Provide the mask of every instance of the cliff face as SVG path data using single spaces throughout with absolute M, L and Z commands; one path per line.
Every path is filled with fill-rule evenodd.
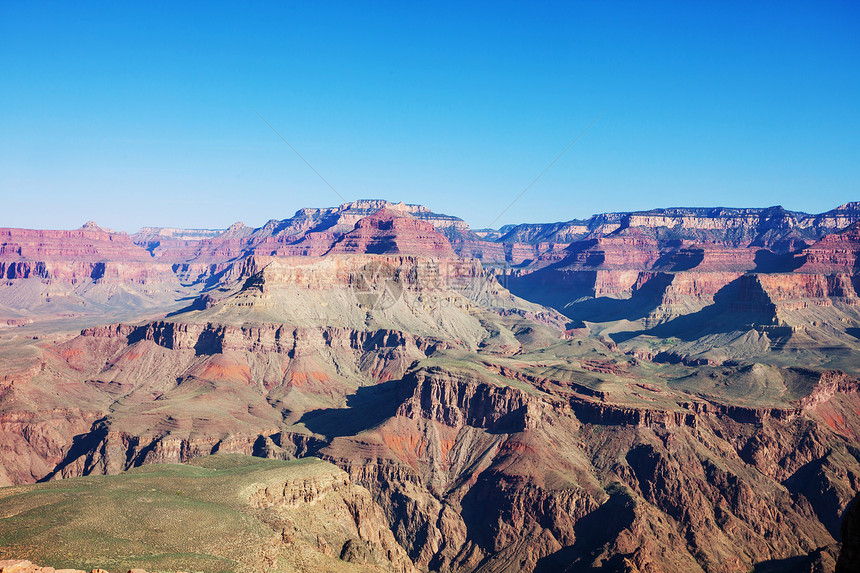
M 104 474 L 210 454 L 243 454 L 286 460 L 318 455 L 342 468 L 308 480 L 268 482 L 248 493 L 255 515 L 270 516 L 277 536 L 263 553 L 283 544 L 373 569 L 474 572 L 607 570 L 732 572 L 799 560 L 827 562 L 841 538 L 840 521 L 860 485 L 858 332 L 857 227 L 830 232 L 860 215 L 854 204 L 817 216 L 771 210 L 681 209 L 601 215 L 582 221 L 473 232 L 461 221 L 414 206 L 369 201 L 300 212 L 257 229 L 238 224 L 219 234 L 147 229 L 137 239 L 92 228 L 54 235 L 11 230 L 0 259 L 5 275 L 0 308 L 39 316 L 41 300 L 78 297 L 104 314 L 71 337 L 30 325 L 0 333 L 0 482 L 5 485 Z M 507 272 L 455 254 L 466 252 L 520 267 Z M 309 507 L 323 508 L 335 524 L 305 536 L 325 516 Z M 131 302 L 151 300 L 149 318 Z M 146 275 L 169 265 L 167 280 Z M 118 309 L 130 315 L 107 320 Z
M 409 375 L 394 417 L 372 431 L 353 438 L 337 438 L 321 454 L 346 469 L 355 480 L 369 488 L 394 520 L 391 526 L 414 561 L 435 570 L 471 571 L 485 566 L 501 571 L 573 571 L 596 567 L 619 567 L 632 571 L 745 571 L 755 564 L 788 554 L 809 553 L 833 543 L 839 529 L 829 504 L 844 507 L 851 498 L 860 463 L 853 455 L 842 457 L 853 447 L 796 407 L 793 411 L 693 406 L 683 415 L 652 408 L 614 407 L 592 397 L 570 397 L 501 385 L 477 373 L 467 374 L 432 368 Z M 810 463 L 821 470 L 809 474 Z
M 246 259 L 234 289 L 219 296 L 209 295 L 176 317 L 133 325 L 120 323 L 83 329 L 78 337 L 48 348 L 23 348 L 36 357 L 19 372 L 10 372 L 0 395 L 1 455 L 9 468 L 3 481 L 14 483 L 53 476 L 114 473 L 142 463 L 187 461 L 190 457 L 213 452 L 264 453 L 278 458 L 304 455 L 320 444 L 320 437 L 291 427 L 312 411 L 342 407 L 365 386 L 400 379 L 413 363 L 442 350 L 481 348 L 488 353 L 511 354 L 524 348 L 514 332 L 524 330 L 528 338 L 538 335 L 558 338 L 564 321 L 547 309 L 516 299 L 483 273 L 480 263 L 410 255 L 331 255 L 320 259 Z M 58 400 L 48 390 L 53 384 L 64 389 Z M 67 436 L 86 436 L 75 442 Z M 221 415 L 207 414 L 214 407 Z M 320 420 L 304 422 L 314 427 Z M 348 430 L 360 422 L 349 421 Z
M 468 232 L 468 226 L 459 218 L 434 213 L 422 206 L 376 200 L 362 200 L 327 209 L 301 209 L 290 219 L 269 221 L 262 227 L 254 229 L 238 223 L 222 233 L 214 236 L 206 236 L 169 229 L 163 231 L 144 229 L 134 236 L 135 242 L 153 253 L 156 259 L 174 264 L 222 264 L 249 254 L 260 256 L 322 256 L 341 238 L 355 229 L 359 221 L 384 209 L 389 215 L 419 221 L 421 233 L 412 239 L 426 239 L 430 233 L 441 249 L 445 249 L 445 241 L 436 236 L 434 229 L 444 233 Z M 414 242 L 406 252 L 420 254 L 414 248 L 422 246 Z M 418 230 L 416 226 L 407 224 L 403 229 L 407 232 Z M 388 232 L 389 240 L 394 236 Z
M 610 254 L 627 252 L 633 243 L 629 237 L 638 236 L 653 243 L 647 250 L 677 250 L 677 244 L 705 245 L 739 252 L 728 256 L 726 263 L 738 265 L 732 258 L 746 249 L 764 250 L 778 254 L 793 252 L 859 220 L 860 210 L 854 202 L 818 215 L 786 211 L 779 207 L 763 209 L 662 209 L 644 212 L 597 214 L 588 219 L 546 224 L 523 224 L 507 228 L 502 232 L 472 231 L 465 222 L 455 217 L 434 213 L 422 206 L 376 200 L 361 200 L 333 208 L 300 210 L 290 219 L 270 221 L 256 230 L 238 223 L 220 235 L 194 230 L 159 229 L 147 228 L 134 235 L 135 242 L 148 250 L 160 261 L 175 264 L 225 264 L 249 253 L 259 256 L 320 256 L 329 250 L 361 220 L 383 209 L 428 223 L 448 239 L 458 256 L 481 259 L 485 264 L 522 266 L 527 272 L 565 259 L 568 249 L 587 250 L 589 241 L 603 241 Z
M 388 527 L 384 513 L 366 489 L 353 483 L 345 472 L 329 466 L 323 471 L 317 471 L 313 475 L 292 477 L 264 487 L 256 486 L 249 488 L 249 504 L 263 515 L 263 519 L 276 529 L 281 529 L 281 537 L 294 559 L 296 552 L 307 546 L 351 564 L 394 573 L 418 573 L 416 569 Z M 298 558 L 298 565 L 303 566 L 305 559 Z
M 72 318 L 87 321 L 102 321 L 107 316 L 124 317 L 170 311 L 183 306 L 179 299 L 195 294 L 197 289 L 183 286 L 170 264 L 154 261 L 148 252 L 134 243 L 128 235 L 102 229 L 91 222 L 78 230 L 54 231 L 19 229 L 0 229 L 0 324 L 19 325 Z
M 858 263 L 858 254 L 860 254 L 860 226 L 856 222 L 841 232 L 830 234 L 804 250 L 799 258 L 804 263 L 798 268 L 798 272 L 807 273 L 856 273 L 860 267 Z
M 444 571 L 571 571 L 597 567 L 616 567 L 632 571 L 745 571 L 762 562 L 808 555 L 839 540 L 839 518 L 860 482 L 860 462 L 854 444 L 860 428 L 857 378 L 841 372 L 787 371 L 774 367 L 727 367 L 702 378 L 732 389 L 731 400 L 692 379 L 696 368 L 642 363 L 603 347 L 583 347 L 574 340 L 511 357 L 486 350 L 470 353 L 454 340 L 426 337 L 396 330 L 360 330 L 334 326 L 300 327 L 278 323 L 229 323 L 192 320 L 193 310 L 180 319 L 89 328 L 72 340 L 46 349 L 34 366 L 11 376 L 0 399 L 4 427 L 3 468 L 21 468 L 23 456 L 39 463 L 6 475 L 9 481 L 116 473 L 139 465 L 187 461 L 198 455 L 235 452 L 285 460 L 315 454 L 338 465 L 369 494 L 345 499 L 358 534 L 322 545 L 302 537 L 303 526 L 283 526 L 287 539 L 324 548 L 343 559 Z M 303 502 L 323 507 L 348 490 L 343 473 L 320 482 L 259 487 L 249 498 L 264 514 L 295 511 Z M 763 405 L 753 386 L 746 396 L 737 393 L 750 379 L 784 389 L 780 399 Z M 516 328 L 525 343 L 538 326 L 525 320 Z M 299 512 L 292 523 L 319 518 Z M 325 510 L 340 516 L 341 505 Z
M 152 263 L 151 258 L 145 250 L 134 244 L 127 234 L 104 231 L 92 224 L 79 229 L 67 231 L 52 231 L 21 229 L 0 229 L 0 276 L 8 280 L 31 278 L 69 282 L 73 284 L 90 279 L 104 281 L 144 283 L 155 281 L 174 280 L 170 265 Z
M 38 479 L 118 472 L 143 463 L 177 463 L 208 453 L 261 453 L 285 459 L 306 454 L 320 443 L 320 438 L 306 432 L 286 429 L 284 419 L 298 421 L 306 411 L 338 407 L 364 383 L 399 379 L 411 364 L 447 343 L 398 332 L 378 331 L 357 332 L 346 328 L 298 328 L 272 324 L 235 326 L 211 324 L 187 324 L 158 321 L 144 326 L 117 325 L 85 329 L 80 336 L 51 350 L 37 369 L 12 376 L 0 390 L 0 449 L 5 483 L 25 483 Z M 41 393 L 55 383 L 65 392 L 53 402 Z M 113 402 L 121 395 L 129 395 L 121 404 Z
M 458 255 L 481 258 L 490 263 L 526 264 L 535 269 L 565 257 L 565 250 L 575 249 L 587 263 L 604 256 L 606 263 L 641 267 L 654 262 L 655 247 L 662 249 L 670 242 L 703 243 L 731 249 L 757 248 L 782 253 L 800 248 L 858 220 L 860 213 L 855 204 L 848 204 L 827 213 L 815 216 L 781 210 L 672 209 L 638 213 L 601 214 L 584 221 L 538 225 L 518 225 L 492 241 L 471 231 L 461 219 L 433 213 L 421 206 L 388 203 L 384 201 L 359 201 L 328 209 L 302 209 L 291 219 L 271 221 L 257 230 L 239 223 L 224 231 L 145 228 L 133 236 L 104 231 L 92 225 L 76 231 L 35 231 L 7 228 L 0 255 L 4 277 L 17 278 L 31 276 L 63 278 L 76 281 L 106 272 L 124 280 L 150 280 L 165 273 L 168 264 L 184 268 L 183 280 L 193 281 L 222 272 L 227 264 L 249 254 L 264 256 L 322 256 L 361 220 L 383 209 L 433 226 L 452 242 Z M 132 267 L 101 270 L 95 263 L 121 260 Z M 413 251 L 427 244 L 427 226 L 409 248 Z M 432 251 L 448 251 L 443 241 L 434 235 Z M 146 273 L 137 263 L 163 263 Z M 602 243 L 597 251 L 586 242 L 595 240 Z M 637 259 L 625 261 L 620 259 L 635 252 Z M 643 252 L 643 240 L 652 242 L 648 248 Z M 71 259 L 82 265 L 67 266 Z
M 860 276 L 856 262 L 860 247 L 856 223 L 791 254 L 750 244 L 737 247 L 726 241 L 691 244 L 686 239 L 666 241 L 657 233 L 645 232 L 643 225 L 666 225 L 668 220 L 645 218 L 631 220 L 641 226 L 621 227 L 610 236 L 577 241 L 564 248 L 564 256 L 542 267 L 517 269 L 506 276 L 507 284 L 516 295 L 560 309 L 576 324 L 590 324 L 588 332 L 606 332 L 631 355 L 672 357 L 692 363 L 717 364 L 742 357 L 776 355 L 782 352 L 809 352 L 813 364 L 847 366 L 848 362 L 833 363 L 828 348 L 839 347 L 850 353 L 856 346 L 856 332 L 860 332 L 860 317 L 856 313 Z M 810 233 L 851 219 L 857 210 L 850 205 L 813 219 L 785 219 L 784 226 L 792 232 Z M 707 228 L 702 222 L 682 221 L 679 228 Z M 745 218 L 734 222 L 741 230 Z M 654 337 L 664 342 L 655 345 Z
M 203 570 L 218 573 L 253 573 L 261 571 L 303 571 L 310 567 L 322 571 L 356 571 L 364 573 L 418 573 L 386 525 L 385 515 L 366 489 L 352 482 L 343 470 L 315 459 L 287 462 L 224 454 L 216 456 L 203 456 L 186 465 L 149 466 L 117 477 L 102 476 L 26 486 L 0 492 L 0 540 L 0 557 L 25 553 L 32 561 L 60 566 L 100 566 L 92 572 L 123 571 L 144 572 L 140 565 L 154 571 Z M 55 568 L 39 568 L 28 562 L 0 561 L 7 573 L 54 573 Z M 51 519 L 51 508 L 62 497 L 64 519 Z M 20 528 L 19 513 L 28 513 L 27 526 Z M 57 569 L 56 573 L 82 573 L 77 569 Z
M 400 214 L 384 207 L 372 215 L 358 221 L 354 230 L 346 234 L 328 251 L 333 254 L 353 253 L 358 254 L 372 253 L 377 254 L 415 254 L 448 258 L 453 257 L 454 253 L 447 239 L 428 222 L 406 215 Z
M 320 257 L 327 253 L 350 254 L 372 253 L 415 254 L 447 259 L 456 254 L 481 259 L 486 265 L 516 265 L 510 276 L 513 285 L 523 284 L 520 292 L 542 300 L 543 293 L 531 293 L 530 281 L 539 284 L 544 291 L 570 291 L 575 297 L 629 297 L 643 282 L 643 273 L 725 273 L 798 271 L 811 274 L 854 273 L 852 255 L 839 255 L 854 251 L 850 234 L 833 235 L 801 252 L 804 247 L 858 220 L 860 209 L 853 203 L 816 216 L 780 209 L 668 209 L 645 212 L 600 214 L 584 221 L 512 227 L 504 233 L 474 233 L 461 219 L 433 213 L 421 206 L 375 201 L 359 201 L 327 209 L 302 209 L 291 219 L 273 220 L 257 230 L 239 223 L 222 232 L 147 228 L 131 238 L 142 248 L 136 248 L 126 235 L 102 231 L 96 227 L 62 232 L 7 230 L 10 239 L 0 248 L 0 269 L 6 279 L 38 278 L 70 281 L 74 284 L 95 280 L 144 284 L 175 279 L 198 290 L 229 282 L 247 257 Z M 711 297 L 703 290 L 690 295 L 699 300 L 682 304 L 692 308 Z M 571 302 L 548 297 L 557 308 Z M 685 279 L 689 285 L 713 279 Z M 673 313 L 660 310 L 664 319 Z
M 637 230 L 661 241 L 680 240 L 701 243 L 712 243 L 734 248 L 755 246 L 781 252 L 792 251 L 856 222 L 860 216 L 859 203 L 848 203 L 828 212 L 817 215 L 788 211 L 780 207 L 742 209 L 720 208 L 684 208 L 658 209 L 643 212 L 609 213 L 594 215 L 590 219 L 541 225 L 528 224 L 515 226 L 502 237 L 502 241 L 527 243 L 544 242 L 570 243 L 590 236 L 604 236 L 628 229 Z

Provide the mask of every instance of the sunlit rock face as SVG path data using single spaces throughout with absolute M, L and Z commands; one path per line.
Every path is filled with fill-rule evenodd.
M 256 516 L 280 511 L 274 540 L 253 555 L 299 546 L 344 566 L 399 571 L 747 571 L 777 563 L 833 570 L 846 529 L 840 524 L 860 483 L 860 324 L 857 205 L 852 203 L 817 216 L 770 209 L 674 209 L 597 215 L 589 220 L 473 231 L 461 220 L 414 205 L 360 200 L 330 209 L 305 209 L 256 229 L 238 223 L 225 231 L 146 228 L 133 237 L 88 225 L 75 231 L 2 230 L 0 244 L 0 442 L 0 485 L 16 485 L 188 462 L 208 454 L 241 454 L 283 460 L 317 457 L 330 462 L 322 478 L 258 487 L 250 497 Z

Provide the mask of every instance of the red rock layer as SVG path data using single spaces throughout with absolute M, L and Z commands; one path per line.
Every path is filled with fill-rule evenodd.
M 855 223 L 842 232 L 831 234 L 804 250 L 805 262 L 797 271 L 801 272 L 822 273 L 844 272 L 855 273 L 860 267 L 860 223 Z
M 791 308 L 801 308 L 810 304 L 827 305 L 832 304 L 830 299 L 837 298 L 841 299 L 845 302 L 857 304 L 860 300 L 857 290 L 858 277 L 844 273 L 828 275 L 821 274 L 785 273 L 783 274 L 762 274 L 756 276 L 763 289 L 774 302 L 794 302 Z
M 454 257 L 455 253 L 447 239 L 429 223 L 384 207 L 372 215 L 358 221 L 354 230 L 348 233 L 332 247 L 329 253 L 336 254 L 409 254 L 448 258 Z
M 457 234 L 469 232 L 466 223 L 455 217 L 433 213 L 426 207 L 401 203 L 394 204 L 383 200 L 362 200 L 344 204 L 334 208 L 315 208 L 301 209 L 290 219 L 269 221 L 262 228 L 254 229 L 237 222 L 222 234 L 212 236 L 210 231 L 145 228 L 134 236 L 136 243 L 146 247 L 158 259 L 174 263 L 222 263 L 249 254 L 264 256 L 320 256 L 326 253 L 339 238 L 353 230 L 359 221 L 383 208 L 406 217 L 412 217 L 430 224 L 434 228 Z M 186 240 L 192 237 L 200 237 L 200 240 Z
M 169 265 L 153 264 L 152 257 L 142 248 L 134 244 L 127 234 L 104 231 L 91 223 L 78 230 L 37 230 L 10 228 L 0 229 L 0 277 L 8 279 L 34 278 L 63 280 L 75 283 L 87 279 L 129 281 L 141 283 L 172 278 L 172 271 Z
M 660 257 L 660 244 L 655 240 L 638 233 L 599 238 L 574 244 L 570 247 L 570 256 L 562 263 L 565 268 L 573 269 L 588 268 L 639 270 L 650 268 Z

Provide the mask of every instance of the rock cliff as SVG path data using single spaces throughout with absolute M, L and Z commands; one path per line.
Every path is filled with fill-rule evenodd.
M 197 457 L 188 465 L 149 466 L 117 477 L 70 479 L 60 483 L 38 484 L 0 492 L 0 540 L 4 540 L 0 556 L 15 551 L 28 554 L 35 562 L 77 566 L 56 572 L 76 573 L 83 564 L 98 564 L 93 573 L 107 573 L 105 569 L 143 573 L 141 566 L 158 571 L 210 571 L 214 573 L 273 571 L 354 571 L 362 573 L 418 573 L 387 527 L 384 514 L 365 489 L 351 482 L 342 470 L 315 459 L 285 462 L 231 455 Z M 55 573 L 54 568 L 37 568 L 29 562 L 0 562 L 11 573 Z M 65 510 L 61 521 L 43 517 L 60 496 Z M 16 517 L 21 512 L 31 515 L 23 527 Z M 70 552 L 66 544 L 74 539 L 75 544 Z
M 9 316 L 0 341 L 0 483 L 54 491 L 57 480 L 127 473 L 117 483 L 130 483 L 143 473 L 178 472 L 184 486 L 162 499 L 137 491 L 132 500 L 179 501 L 207 477 L 235 475 L 229 466 L 172 466 L 208 454 L 240 454 L 285 461 L 317 455 L 331 463 L 294 479 L 261 474 L 241 487 L 243 510 L 260 524 L 241 545 L 254 548 L 249 567 L 272 568 L 275 558 L 295 569 L 483 572 L 612 570 L 732 572 L 833 564 L 842 537 L 850 554 L 851 530 L 841 522 L 860 486 L 860 395 L 857 204 L 849 204 L 818 216 L 771 209 L 673 209 L 597 215 L 588 220 L 472 231 L 461 220 L 409 205 L 365 200 L 330 209 L 306 209 L 258 228 L 237 224 L 220 233 L 147 228 L 134 238 L 96 228 L 59 232 L 9 230 L 0 259 L 5 277 L 0 301 Z M 88 303 L 91 316 L 58 316 L 56 298 Z M 9 531 L 19 531 L 15 510 L 7 511 Z

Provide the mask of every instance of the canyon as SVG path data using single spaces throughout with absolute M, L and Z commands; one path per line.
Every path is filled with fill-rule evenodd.
M 211 557 L 239 570 L 528 572 L 577 571 L 828 571 L 856 555 L 856 503 L 860 471 L 860 202 L 815 215 L 781 209 L 672 209 L 595 215 L 589 219 L 473 230 L 462 220 L 416 205 L 366 199 L 332 208 L 306 209 L 255 229 L 239 223 L 221 231 L 148 227 L 131 236 L 87 224 L 73 231 L 0 229 L 0 486 L 0 559 L 27 559 L 44 567 L 182 569 L 182 560 L 147 563 L 147 552 L 165 552 L 166 536 L 148 536 L 138 562 L 121 561 L 111 549 L 89 544 L 76 556 L 60 558 L 35 526 L 21 529 L 24 517 L 49 522 L 60 483 L 88 492 L 134 485 L 135 499 L 165 472 L 184 482 L 180 490 L 211 501 L 209 474 L 230 474 L 211 491 L 244 491 L 229 507 L 254 523 L 247 547 Z M 132 539 L 112 504 L 99 498 L 116 539 Z M 94 528 L 71 505 L 72 522 Z M 143 504 L 122 511 L 147 512 Z

